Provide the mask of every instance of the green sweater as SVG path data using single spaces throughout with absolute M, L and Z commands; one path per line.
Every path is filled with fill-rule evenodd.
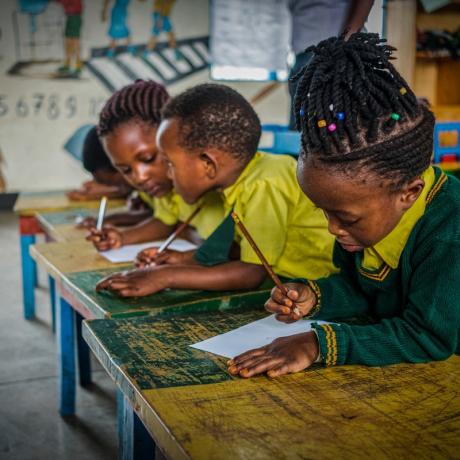
M 406 362 L 423 362 L 446 359 L 454 353 L 460 354 L 460 181 L 446 175 L 436 168 L 436 180 L 427 198 L 427 206 L 424 214 L 415 225 L 400 258 L 399 266 L 395 270 L 386 265 L 375 271 L 367 271 L 362 268 L 362 253 L 348 253 L 336 243 L 334 250 L 334 263 L 341 269 L 340 273 L 315 281 L 307 281 L 317 294 L 318 302 L 311 317 L 331 321 L 367 315 L 375 320 L 372 324 L 356 325 L 340 322 L 328 325 L 313 324 L 319 339 L 321 357 L 326 365 L 347 364 L 361 364 L 375 366 Z

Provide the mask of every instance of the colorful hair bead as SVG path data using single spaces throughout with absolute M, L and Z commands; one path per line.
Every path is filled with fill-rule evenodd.
M 400 90 L 399 89 L 401 95 L 405 95 L 407 93 L 407 89 L 405 87 L 401 87 Z
M 326 127 L 327 123 L 326 124 L 326 120 L 322 119 L 318 121 L 317 124 L 319 128 L 321 128 Z
M 332 123 L 329 126 L 328 124 L 328 128 L 329 132 L 334 132 L 336 129 L 336 124 Z
M 300 114 L 300 116 L 304 116 L 305 113 L 303 108 L 301 108 L 299 112 Z
M 391 119 L 396 120 L 394 121 L 398 121 L 400 119 L 400 115 L 396 113 L 392 113 L 391 115 Z
M 344 112 L 338 112 L 337 115 L 337 119 L 340 120 L 344 120 L 345 116 Z

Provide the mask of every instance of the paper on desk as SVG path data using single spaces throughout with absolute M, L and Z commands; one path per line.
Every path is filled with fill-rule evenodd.
M 320 324 L 325 324 L 328 322 L 320 321 L 300 320 L 294 323 L 287 324 L 276 320 L 274 314 L 267 317 L 253 322 L 228 332 L 194 344 L 189 346 L 200 350 L 209 352 L 229 358 L 232 358 L 248 350 L 264 346 L 270 343 L 276 338 L 281 337 L 288 336 L 311 330 L 311 325 L 314 321 Z
M 102 252 L 99 253 L 111 262 L 116 263 L 128 262 L 133 261 L 138 253 L 144 249 L 152 247 L 160 247 L 164 240 L 156 241 L 140 244 L 126 245 L 118 249 L 114 249 Z M 181 239 L 175 239 L 170 245 L 168 249 L 170 249 L 183 252 L 196 249 L 196 246 L 188 241 Z

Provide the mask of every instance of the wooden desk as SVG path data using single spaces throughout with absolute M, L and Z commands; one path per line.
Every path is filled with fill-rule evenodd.
M 226 359 L 190 348 L 190 344 L 234 328 L 261 317 L 264 313 L 255 310 L 242 312 L 217 312 L 159 318 L 147 317 L 125 319 L 84 321 L 83 337 L 124 395 L 125 412 L 120 419 L 125 422 L 139 417 L 163 453 L 171 459 L 211 459 L 372 458 L 458 458 L 460 443 L 460 394 L 457 387 L 460 377 L 460 356 L 455 356 L 446 361 L 423 364 L 404 364 L 385 367 L 343 366 L 331 368 L 318 368 L 272 380 L 264 376 L 246 380 L 230 376 L 226 370 Z M 136 445 L 137 432 L 127 425 L 123 428 L 125 448 Z
M 81 338 L 81 318 L 104 318 L 149 315 L 175 315 L 193 312 L 227 310 L 247 307 L 255 303 L 262 305 L 269 295 L 271 282 L 255 291 L 211 292 L 207 291 L 169 290 L 146 297 L 122 299 L 106 292 L 95 293 L 95 284 L 103 275 L 133 266 L 129 264 L 113 264 L 100 255 L 90 242 L 83 241 L 74 242 L 38 244 L 31 247 L 31 255 L 47 272 L 55 281 L 60 297 L 59 309 L 57 307 L 58 325 L 57 335 L 60 346 L 59 360 L 61 397 L 60 410 L 61 414 L 71 414 L 75 412 L 75 384 L 76 370 L 75 357 L 77 344 L 79 361 L 80 384 L 84 385 L 90 382 L 89 355 L 86 344 Z M 77 334 L 75 342 L 75 329 Z
M 76 218 L 79 216 L 86 217 L 88 216 L 97 217 L 97 210 L 93 209 L 75 208 L 75 209 L 57 212 L 38 212 L 35 217 L 44 233 L 45 233 L 49 240 L 59 242 L 83 240 L 88 233 L 88 229 L 80 229 L 76 227 Z
M 21 193 L 18 198 L 15 204 L 14 210 L 19 216 L 19 225 L 21 256 L 23 291 L 23 301 L 24 315 L 25 319 L 33 319 L 35 316 L 35 305 L 34 288 L 37 284 L 37 269 L 35 264 L 29 255 L 29 246 L 36 243 L 36 235 L 42 231 L 40 226 L 35 217 L 37 213 L 60 211 L 68 209 L 97 209 L 99 205 L 99 201 L 92 201 L 82 202 L 72 201 L 67 198 L 65 191 L 47 191 L 49 192 L 29 193 Z M 125 200 L 110 200 L 109 204 L 109 208 L 120 207 L 125 204 Z

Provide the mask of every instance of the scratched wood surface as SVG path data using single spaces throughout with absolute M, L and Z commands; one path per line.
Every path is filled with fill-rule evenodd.
M 119 269 L 132 266 L 132 264 L 114 264 L 102 257 L 94 247 L 92 243 L 82 240 L 67 242 L 42 243 L 31 246 L 30 251 L 32 258 L 48 272 L 51 276 L 57 280 L 64 274 L 88 270 L 110 268 L 116 267 Z
M 18 198 L 14 207 L 14 211 L 22 216 L 33 216 L 38 212 L 47 212 L 58 211 L 73 208 L 84 208 L 91 209 L 98 208 L 100 201 L 72 201 L 67 198 L 65 191 L 49 191 L 45 192 L 21 193 Z M 108 204 L 109 208 L 122 207 L 126 202 L 126 200 L 109 200 Z
M 133 268 L 132 264 L 113 264 L 99 254 L 91 243 L 84 241 L 44 243 L 32 246 L 30 250 L 31 255 L 57 282 L 60 292 L 64 291 L 65 297 L 71 304 L 75 302 L 82 306 L 94 318 L 98 318 L 152 314 L 158 314 L 166 310 L 175 313 L 186 311 L 197 311 L 203 308 L 224 309 L 232 309 L 239 306 L 251 304 L 255 301 L 263 304 L 268 297 L 272 285 L 271 281 L 267 281 L 262 287 L 254 291 L 240 291 L 216 292 L 184 290 L 169 290 L 145 297 L 135 298 L 122 298 L 107 292 L 96 293 L 95 288 L 97 281 L 111 273 L 122 270 Z
M 97 210 L 84 209 L 80 208 L 76 208 L 75 210 L 68 210 L 60 212 L 43 213 L 37 212 L 36 218 L 44 232 L 54 241 L 61 242 L 67 241 L 82 240 L 84 239 L 88 231 L 85 229 L 80 229 L 76 227 L 75 221 L 78 216 L 86 217 L 87 216 L 97 216 Z
M 83 218 L 89 216 L 97 218 L 98 209 L 78 208 L 57 212 L 37 212 L 35 216 L 44 232 L 53 240 L 58 242 L 80 240 L 84 239 L 88 233 L 88 229 L 80 229 L 76 227 L 76 219 L 79 217 Z M 115 208 L 110 211 L 113 212 L 117 212 L 126 210 L 126 208 Z
M 195 290 L 166 290 L 152 295 L 135 298 L 122 298 L 109 292 L 104 291 L 99 293 L 95 291 L 95 285 L 102 278 L 121 269 L 118 266 L 113 268 L 70 273 L 62 277 L 62 288 L 73 298 L 84 305 L 93 318 L 104 318 L 151 314 L 158 314 L 165 312 L 176 314 L 186 312 L 212 309 L 217 310 L 233 309 L 245 305 L 251 305 L 255 302 L 262 305 L 269 296 L 270 291 L 273 285 L 271 281 L 268 281 L 258 289 L 253 291 L 220 291 L 216 292 Z
M 460 400 L 458 383 L 460 378 L 460 357 L 454 356 L 447 361 L 413 365 L 404 364 L 378 368 L 359 366 L 344 366 L 326 369 L 318 368 L 273 380 L 263 376 L 248 380 L 230 377 L 226 372 L 225 359 L 214 355 L 189 348 L 189 344 L 232 329 L 262 316 L 260 309 L 252 311 L 215 312 L 169 318 L 141 318 L 86 321 L 83 334 L 101 363 L 131 401 L 135 409 L 163 451 L 171 458 L 217 459 L 238 458 L 244 459 L 339 458 L 460 458 Z

